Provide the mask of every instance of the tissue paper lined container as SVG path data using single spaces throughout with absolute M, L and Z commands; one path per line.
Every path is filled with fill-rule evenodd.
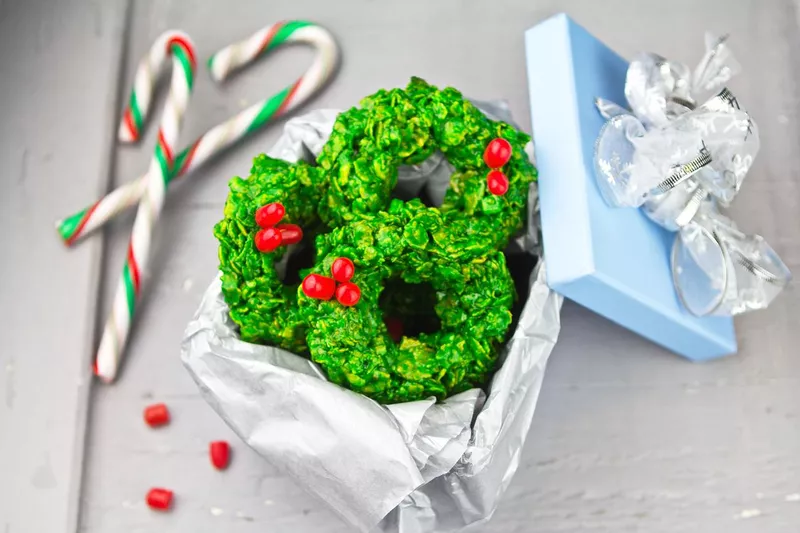
M 594 160 L 595 144 L 606 121 L 594 106 L 597 97 L 619 103 L 625 101 L 624 90 L 628 63 L 564 14 L 559 14 L 526 31 L 525 40 L 533 130 L 536 144 L 543 243 L 548 265 L 548 283 L 559 293 L 666 348 L 692 360 L 704 360 L 735 353 L 737 348 L 733 320 L 729 317 L 695 317 L 684 308 L 675 290 L 670 262 L 674 234 L 658 226 L 638 210 L 611 207 L 605 201 L 595 179 Z
M 546 362 L 559 334 L 561 298 L 546 286 L 544 263 L 539 264 L 529 280 L 529 294 L 512 337 L 499 356 L 502 365 L 492 378 L 486 392 L 474 388 L 437 403 L 432 400 L 382 406 L 364 396 L 331 384 L 313 361 L 278 348 L 246 343 L 239 340 L 222 295 L 219 277 L 208 288 L 197 313 L 188 326 L 182 346 L 182 359 L 207 401 L 246 443 L 358 529 L 405 533 L 454 531 L 491 517 L 515 470 L 537 401 Z M 317 156 L 330 133 L 337 111 L 323 110 L 290 120 L 270 156 L 292 161 Z M 415 196 L 424 187 L 435 204 L 441 202 L 451 170 L 442 157 L 433 157 L 420 165 L 401 168 L 397 185 L 403 195 Z M 529 197 L 529 220 L 526 235 L 517 241 L 524 250 L 533 251 L 538 231 L 535 222 L 536 185 L 532 185 Z M 504 105 L 476 103 L 490 117 L 511 121 Z

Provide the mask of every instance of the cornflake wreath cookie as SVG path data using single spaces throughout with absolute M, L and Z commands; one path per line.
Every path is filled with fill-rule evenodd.
M 339 115 L 332 132 L 317 161 L 329 184 L 320 207 L 320 217 L 332 228 L 347 222 L 367 218 L 388 207 L 400 165 L 421 163 L 439 149 L 455 170 L 441 210 L 450 222 L 458 222 L 467 234 L 484 234 L 482 242 L 487 250 L 504 248 L 510 237 L 522 227 L 526 214 L 528 190 L 537 175 L 524 150 L 531 138 L 506 123 L 492 121 L 453 88 L 440 90 L 417 78 L 413 78 L 406 89 L 381 90 L 363 100 L 361 108 L 353 108 Z
M 222 291 L 230 311 L 230 317 L 238 325 L 241 339 L 247 342 L 274 345 L 298 353 L 306 352 L 304 321 L 297 315 L 297 287 L 284 284 L 275 267 L 287 252 L 288 246 L 302 241 L 313 243 L 312 234 L 320 228 L 317 207 L 324 188 L 315 168 L 301 162 L 292 164 L 262 155 L 255 158 L 248 180 L 236 177 L 229 182 L 230 191 L 224 210 L 225 218 L 215 226 L 214 233 L 219 242 L 219 257 L 222 274 Z
M 442 399 L 449 394 L 482 385 L 495 360 L 498 348 L 505 336 L 512 319 L 510 309 L 515 297 L 515 290 L 502 253 L 497 251 L 482 255 L 449 253 L 452 242 L 445 228 L 446 219 L 438 209 L 424 207 L 417 199 L 406 203 L 395 199 L 388 212 L 379 212 L 371 220 L 354 222 L 317 237 L 317 262 L 306 280 L 330 275 L 338 261 L 349 260 L 354 266 L 354 274 L 338 286 L 335 299 L 320 298 L 302 288 L 299 298 L 300 312 L 308 325 L 307 339 L 312 359 L 323 367 L 330 380 L 384 403 L 404 402 L 432 396 Z M 398 279 L 411 284 L 430 283 L 435 293 L 435 311 L 441 323 L 438 331 L 420 334 L 417 338 L 403 337 L 398 345 L 393 342 L 385 325 L 379 299 L 387 280 Z M 340 289 L 355 286 L 359 297 L 355 305 L 339 296 Z M 418 225 L 425 228 L 425 239 L 408 232 L 408 228 Z
M 527 194 L 537 172 L 523 151 L 530 138 L 505 123 L 490 120 L 452 88 L 440 90 L 415 77 L 406 89 L 381 90 L 363 101 L 362 106 L 340 114 L 315 166 L 285 163 L 262 155 L 256 158 L 249 179 L 233 178 L 223 220 L 214 229 L 219 242 L 223 294 L 244 341 L 275 345 L 310 357 L 324 368 L 330 380 L 383 402 L 409 401 L 434 396 L 438 398 L 483 384 L 511 322 L 510 308 L 516 294 L 501 251 L 523 224 L 527 210 Z M 438 150 L 455 169 L 442 208 L 425 207 L 419 200 L 391 200 L 400 165 L 420 163 Z M 424 318 L 438 323 L 439 329 L 419 333 L 416 337 L 403 336 L 392 322 L 389 329 L 383 321 L 392 310 L 380 308 L 381 301 L 407 310 L 414 308 L 414 297 L 434 305 Z M 300 286 L 284 284 L 275 265 L 284 258 L 289 244 L 310 247 L 316 235 L 316 260 Z

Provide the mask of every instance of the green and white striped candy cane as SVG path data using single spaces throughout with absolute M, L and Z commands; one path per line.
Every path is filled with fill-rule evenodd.
M 170 56 L 172 60 L 172 72 L 170 88 L 165 104 L 158 133 L 157 144 L 147 173 L 143 193 L 134 222 L 125 265 L 119 281 L 111 312 L 104 329 L 95 361 L 95 372 L 103 381 L 110 382 L 115 378 L 141 291 L 142 274 L 147 265 L 150 253 L 153 230 L 163 207 L 166 190 L 175 162 L 176 146 L 180 128 L 192 90 L 196 68 L 196 55 L 191 41 L 184 33 L 169 30 L 155 41 L 153 48 L 163 47 L 164 54 L 152 49 L 147 57 L 161 57 L 163 62 Z M 153 73 L 161 66 L 148 63 L 147 68 L 153 67 Z M 130 130 L 134 139 L 139 131 Z
M 336 69 L 339 57 L 339 49 L 332 35 L 320 26 L 306 21 L 289 21 L 277 23 L 258 31 L 249 38 L 224 48 L 211 57 L 208 63 L 213 79 L 223 81 L 231 72 L 250 63 L 261 55 L 284 44 L 296 42 L 311 44 L 318 50 L 312 64 L 304 75 L 278 93 L 252 106 L 210 130 L 177 155 L 168 182 L 184 175 L 240 139 L 276 118 L 298 107 L 327 82 Z M 146 180 L 143 176 L 135 181 L 118 188 L 94 204 L 58 222 L 57 230 L 67 245 L 71 245 L 85 235 L 98 228 L 122 211 L 138 203 L 144 192 Z M 119 139 L 124 142 L 136 140 L 147 117 L 158 72 L 163 65 L 166 52 L 162 47 L 154 46 L 138 67 L 133 89 L 119 129 Z

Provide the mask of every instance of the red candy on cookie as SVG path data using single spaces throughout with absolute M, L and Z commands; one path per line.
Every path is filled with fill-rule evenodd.
M 491 170 L 487 176 L 487 185 L 490 192 L 495 195 L 504 195 L 507 191 L 509 187 L 509 182 L 505 174 L 498 170 Z
M 298 225 L 292 224 L 281 224 L 274 227 L 280 232 L 282 239 L 282 244 L 289 245 L 299 243 L 303 237 L 303 231 Z
M 333 277 L 336 281 L 343 282 L 349 282 L 352 278 L 355 272 L 355 268 L 353 262 L 349 258 L 341 257 L 334 261 L 331 268 Z
M 285 216 L 285 207 L 280 203 L 269 203 L 257 209 L 255 215 L 256 223 L 263 228 L 267 228 L 275 225 Z
M 345 306 L 353 306 L 360 300 L 361 292 L 358 286 L 349 282 L 345 282 L 340 284 L 336 290 L 336 298 L 339 303 Z
M 494 138 L 487 146 L 484 153 L 483 158 L 488 167 L 492 169 L 497 169 L 502 167 L 510 160 L 512 148 L 510 144 L 506 139 L 500 138 Z
M 389 335 L 395 343 L 399 343 L 403 336 L 404 325 L 400 319 L 395 317 L 387 317 L 383 320 L 387 327 L 387 330 Z
M 280 231 L 272 226 L 257 232 L 254 238 L 255 245 L 258 250 L 265 253 L 274 251 L 277 248 L 282 244 L 282 236 Z
M 329 300 L 333 297 L 336 290 L 336 284 L 334 279 L 317 274 L 309 274 L 303 281 L 301 286 L 305 295 L 311 298 L 323 300 Z

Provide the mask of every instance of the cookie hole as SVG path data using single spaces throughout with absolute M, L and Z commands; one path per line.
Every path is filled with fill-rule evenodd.
M 283 284 L 287 286 L 297 286 L 301 281 L 301 272 L 311 268 L 314 264 L 314 255 L 312 247 L 300 245 L 293 245 L 289 251 L 280 262 L 282 264 L 276 264 L 276 268 Z
M 417 198 L 428 207 L 438 207 L 441 203 L 444 193 L 449 187 L 449 180 L 452 170 L 441 153 L 436 152 L 423 161 L 412 166 L 402 165 L 398 168 L 398 183 L 392 193 L 392 197 L 405 201 Z
M 538 261 L 537 257 L 521 249 L 513 240 L 504 252 L 508 269 L 514 282 L 517 294 L 517 298 L 512 307 L 512 324 L 508 331 L 509 337 L 515 331 L 523 308 L 529 296 L 530 280 Z
M 427 282 L 417 284 L 407 282 L 399 278 L 394 278 L 387 281 L 379 299 L 379 305 L 385 317 L 400 320 L 403 326 L 403 335 L 409 337 L 416 337 L 423 333 L 433 333 L 439 330 L 441 326 L 441 322 L 435 311 L 436 293 L 431 284 Z

